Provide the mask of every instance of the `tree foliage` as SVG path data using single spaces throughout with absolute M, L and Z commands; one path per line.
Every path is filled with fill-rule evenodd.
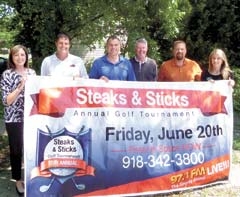
M 208 53 L 215 47 L 223 48 L 226 52 L 229 58 L 231 65 L 239 65 L 240 58 L 238 41 L 240 37 L 239 2 L 232 0 L 161 0 L 157 1 L 143 0 L 123 0 L 119 1 L 115 0 L 55 0 L 44 1 L 34 0 L 6 0 L 1 2 L 6 4 L 14 9 L 11 22 L 6 25 L 11 32 L 17 33 L 15 43 L 21 43 L 30 48 L 37 68 L 42 58 L 50 54 L 55 50 L 54 41 L 57 32 L 63 31 L 68 33 L 74 40 L 78 40 L 80 44 L 92 48 L 96 42 L 104 43 L 104 38 L 111 34 L 116 34 L 122 37 L 124 44 L 122 49 L 122 53 L 132 57 L 134 50 L 134 43 L 137 38 L 144 37 L 149 41 L 149 55 L 160 62 L 171 57 L 170 49 L 174 39 L 183 39 L 187 41 L 188 47 L 188 56 L 198 61 L 203 65 L 206 65 Z
M 191 12 L 191 6 L 188 1 L 184 0 L 179 0 L 175 1 L 153 1 L 151 6 L 149 7 L 149 11 L 153 13 L 148 17 L 150 18 L 148 30 L 152 39 L 156 41 L 159 51 L 158 51 L 161 55 L 159 61 L 163 61 L 171 57 L 172 53 L 171 52 L 171 47 L 174 40 L 178 39 L 182 39 L 182 33 L 185 26 L 185 22 Z
M 0 37 L 0 48 L 9 48 L 11 47 L 13 38 L 16 33 L 16 29 L 15 31 L 8 31 L 8 28 L 10 25 L 11 18 L 13 17 L 13 13 L 11 7 L 4 3 L 0 4 L 0 30 L 1 28 Z
M 75 0 L 52 0 L 48 1 L 30 0 L 6 0 L 11 7 L 14 8 L 15 14 L 11 24 L 10 29 L 16 29 L 20 31 L 16 36 L 15 42 L 23 44 L 31 49 L 32 54 L 35 65 L 39 67 L 39 63 L 44 56 L 51 54 L 54 50 L 54 39 L 57 33 L 61 31 L 67 32 L 72 38 L 78 40 L 83 45 L 93 47 L 97 41 L 102 42 L 105 37 L 111 34 L 116 34 L 122 37 L 124 44 L 122 50 L 123 54 L 133 55 L 134 40 L 140 37 L 144 37 L 149 40 L 150 49 L 149 53 L 157 60 L 162 60 L 162 51 L 159 44 L 162 44 L 161 40 L 170 40 L 178 34 L 180 30 L 178 26 L 188 9 L 189 5 L 187 0 L 174 0 L 168 1 L 162 0 L 158 1 L 140 0 L 123 0 L 119 1 L 115 0 L 83 0 L 79 1 Z M 182 5 L 188 5 L 186 8 Z
M 208 55 L 212 49 L 217 47 L 221 48 L 225 51 L 232 66 L 240 65 L 240 53 L 239 55 L 240 46 L 238 42 L 240 38 L 240 5 L 239 1 L 231 0 L 222 0 L 218 1 L 212 0 L 191 0 L 193 11 L 191 15 L 188 23 L 185 30 L 185 37 L 188 42 L 190 50 L 189 51 L 189 55 L 193 57 L 200 62 L 204 66 L 208 65 L 207 64 Z

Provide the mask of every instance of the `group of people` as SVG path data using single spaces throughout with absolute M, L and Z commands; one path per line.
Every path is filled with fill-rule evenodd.
M 111 80 L 140 81 L 178 82 L 185 81 L 209 81 L 225 79 L 225 80 L 232 79 L 233 75 L 228 63 L 227 58 L 223 50 L 219 49 L 214 49 L 209 56 L 209 66 L 207 70 L 202 70 L 198 63 L 190 59 L 186 58 L 187 50 L 186 44 L 183 40 L 178 40 L 173 43 L 173 48 L 172 52 L 173 58 L 167 61 L 163 62 L 158 71 L 158 66 L 155 60 L 148 57 L 148 43 L 146 39 L 142 38 L 136 40 L 135 47 L 135 57 L 128 59 L 120 55 L 121 51 L 121 40 L 115 35 L 109 37 L 106 42 L 106 49 L 107 53 L 94 61 L 88 75 L 82 59 L 69 53 L 70 45 L 70 39 L 66 34 L 60 33 L 55 42 L 57 50 L 54 54 L 44 59 L 41 66 L 41 75 L 46 76 L 71 76 L 84 78 L 101 79 L 106 81 Z
M 148 46 L 146 39 L 142 38 L 137 40 L 135 44 L 135 57 L 128 59 L 120 55 L 121 47 L 121 40 L 116 36 L 111 36 L 107 39 L 106 46 L 106 54 L 94 61 L 88 75 L 82 59 L 74 55 L 70 54 L 70 39 L 68 35 L 64 33 L 59 33 L 55 41 L 56 52 L 52 55 L 45 58 L 42 63 L 41 68 L 41 76 L 68 76 L 84 78 L 101 79 L 106 81 L 113 80 L 138 81 L 163 81 L 167 82 L 178 81 L 200 81 L 229 80 L 230 86 L 234 85 L 233 75 L 228 63 L 224 50 L 218 49 L 213 50 L 209 56 L 209 66 L 207 70 L 203 71 L 195 61 L 186 58 L 187 49 L 184 41 L 179 40 L 174 42 L 173 47 L 173 58 L 165 62 L 160 66 L 159 71 L 156 61 L 147 56 Z M 20 194 L 24 194 L 24 184 L 21 173 L 23 149 L 24 90 L 25 83 L 28 75 L 36 75 L 35 71 L 28 66 L 28 53 L 26 48 L 21 45 L 17 45 L 10 49 L 8 64 L 8 69 L 2 74 L 0 84 L 2 97 L 2 101 L 4 106 L 4 115 L 6 130 L 8 135 L 10 151 L 10 161 L 12 173 L 12 179 L 16 180 L 16 191 Z

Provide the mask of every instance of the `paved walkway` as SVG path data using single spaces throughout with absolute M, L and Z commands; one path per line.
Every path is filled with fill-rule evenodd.
M 232 170 L 230 174 L 230 183 L 232 187 L 240 187 L 240 159 L 238 164 L 233 164 L 232 166 Z M 239 194 L 240 196 L 240 193 Z

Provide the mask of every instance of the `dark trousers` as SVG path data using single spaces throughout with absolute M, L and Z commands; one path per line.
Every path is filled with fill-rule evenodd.
M 17 181 L 21 179 L 21 169 L 22 165 L 23 147 L 23 122 L 14 122 L 12 123 L 5 123 L 8 136 L 10 152 L 10 163 L 11 165 L 12 179 L 18 180 Z

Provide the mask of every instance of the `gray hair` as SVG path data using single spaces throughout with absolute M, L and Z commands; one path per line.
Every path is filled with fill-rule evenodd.
M 143 43 L 147 45 L 148 45 L 148 43 L 146 39 L 144 38 L 140 38 L 136 40 L 135 46 L 139 43 Z

